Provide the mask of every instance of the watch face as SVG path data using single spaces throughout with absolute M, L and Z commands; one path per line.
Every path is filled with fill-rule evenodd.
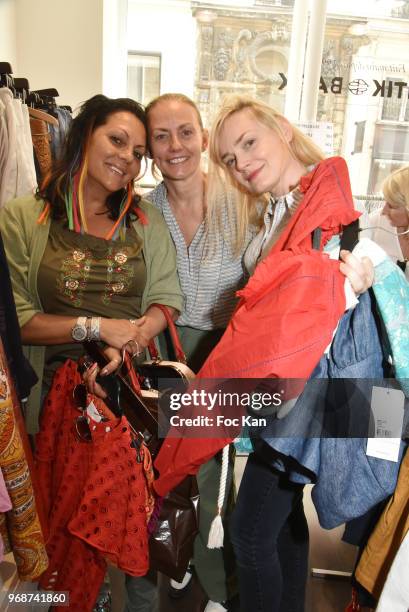
M 85 340 L 87 336 L 87 330 L 85 326 L 80 325 L 76 324 L 72 329 L 72 336 L 74 340 L 79 342 Z

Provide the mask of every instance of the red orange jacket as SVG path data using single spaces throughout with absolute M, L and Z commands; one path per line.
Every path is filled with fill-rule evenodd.
M 332 338 L 338 322 L 345 310 L 344 275 L 339 271 L 339 261 L 329 259 L 328 255 L 312 248 L 312 232 L 321 227 L 321 248 L 335 235 L 341 233 L 342 229 L 360 216 L 354 209 L 347 167 L 343 158 L 335 157 L 321 162 L 300 180 L 300 189 L 305 195 L 281 236 L 268 255 L 258 266 L 245 288 L 239 292 L 241 300 L 221 340 L 209 356 L 199 373 L 195 383 L 197 389 L 200 379 L 223 378 L 291 378 L 308 379 Z M 231 442 L 231 438 L 191 439 L 187 428 L 185 438 L 167 437 L 154 464 L 160 475 L 154 486 L 159 495 L 164 495 L 187 475 L 196 473 L 199 467 L 227 443 Z

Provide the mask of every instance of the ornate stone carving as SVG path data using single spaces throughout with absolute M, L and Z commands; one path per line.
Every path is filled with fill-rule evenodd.
M 361 47 L 369 44 L 371 41 L 369 37 L 365 35 L 355 35 L 347 34 L 342 37 L 341 42 L 341 52 L 347 56 L 350 57 L 356 53 L 359 49 Z
M 251 81 L 252 79 L 251 70 L 249 64 L 249 58 L 248 53 L 249 45 L 253 37 L 253 33 L 248 28 L 240 31 L 233 44 L 232 67 L 230 76 L 230 80 L 237 82 Z
M 217 35 L 216 49 L 214 55 L 213 68 L 214 74 L 214 78 L 219 81 L 225 81 L 230 66 L 230 62 L 232 55 L 232 50 L 234 38 L 230 32 L 225 30 L 220 30 Z
M 273 42 L 274 41 L 281 44 L 285 43 L 290 42 L 290 33 L 287 22 L 283 20 L 276 20 L 273 24 L 271 34 Z
M 279 73 L 287 73 L 291 25 L 291 18 L 290 14 L 278 15 L 274 8 L 270 13 L 250 8 L 246 11 L 229 9 L 225 7 L 212 7 L 210 11 L 208 3 L 192 2 L 192 12 L 197 17 L 198 31 L 198 54 L 195 97 L 198 102 L 203 118 L 208 126 L 211 122 L 213 114 L 224 94 L 234 92 L 246 93 L 267 101 L 281 108 L 284 96 L 284 90 L 278 88 L 284 82 Z M 207 13 L 211 12 L 211 22 Z
M 254 82 L 259 82 L 257 81 L 275 83 L 280 82 L 281 80 L 278 74 L 267 74 L 258 67 L 257 60 L 257 56 L 263 51 L 269 51 L 274 52 L 276 45 L 272 43 L 276 41 L 272 32 L 263 32 L 258 34 L 257 34 L 249 49 L 249 63 L 254 76 L 253 78 Z
M 211 79 L 211 75 L 213 51 L 213 26 L 209 25 L 201 25 L 200 34 L 200 45 L 201 49 L 198 76 L 200 81 L 207 81 Z
M 322 60 L 322 66 L 321 73 L 323 77 L 330 77 L 334 76 L 334 70 L 337 64 L 337 52 L 335 40 L 331 39 L 325 41 L 324 46 Z

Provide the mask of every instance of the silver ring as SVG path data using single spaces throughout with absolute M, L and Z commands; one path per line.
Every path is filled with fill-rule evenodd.
M 129 321 L 132 325 L 136 325 L 136 319 L 129 319 Z
M 142 354 L 142 350 L 140 350 L 140 347 L 138 342 L 134 339 L 130 339 L 126 344 L 128 345 L 132 345 L 133 343 L 136 347 L 136 350 L 134 350 L 131 352 L 131 356 L 133 357 L 138 356 Z

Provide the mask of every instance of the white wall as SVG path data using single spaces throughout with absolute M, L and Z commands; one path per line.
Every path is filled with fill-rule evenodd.
M 9 62 L 16 76 L 18 68 L 17 59 L 16 23 L 16 6 L 14 0 L 0 0 L 0 61 Z
M 102 92 L 109 97 L 125 97 L 127 94 L 127 16 L 128 4 L 127 0 L 103 0 L 103 85 Z
M 103 0 L 28 0 L 15 0 L 17 32 L 16 36 L 18 75 L 15 69 L 15 76 L 26 77 L 29 81 L 31 89 L 54 87 L 60 92 L 58 103 L 69 104 L 74 107 L 94 94 L 102 92 Z
M 189 96 L 193 96 L 195 69 L 196 47 L 196 22 L 191 13 L 190 2 L 177 2 L 170 0 L 152 0 L 148 1 L 136 0 L 129 0 L 128 39 L 128 50 L 157 53 L 162 54 L 161 73 L 161 93 L 170 92 L 180 92 Z

